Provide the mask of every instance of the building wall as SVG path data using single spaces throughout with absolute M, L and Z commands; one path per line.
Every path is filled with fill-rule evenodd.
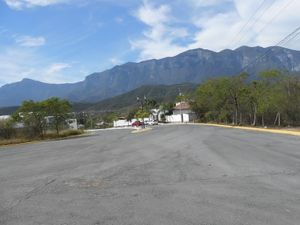
M 131 121 L 132 122 L 125 120 L 118 120 L 113 122 L 113 126 L 116 127 L 122 127 L 131 126 L 131 124 L 135 121 L 137 121 L 135 119 Z
M 78 128 L 77 119 L 67 119 L 66 122 L 68 126 L 69 129 L 73 130 L 77 130 Z
M 178 109 L 174 110 L 173 111 L 173 115 L 177 115 L 181 113 L 184 114 L 190 114 L 193 112 L 189 109 L 177 110 Z
M 182 113 L 183 117 L 183 122 L 193 122 L 196 118 L 196 114 L 194 113 Z M 181 122 L 181 114 L 172 114 L 174 115 L 166 116 L 166 122 L 171 122 L 169 123 L 176 122 Z
M 180 114 L 174 115 L 175 114 L 168 116 L 166 116 L 166 122 L 174 123 L 178 122 L 182 122 L 181 120 L 181 116 Z M 190 122 L 189 114 L 182 114 L 183 118 L 183 122 Z
M 11 119 L 11 116 L 9 115 L 1 115 L 0 118 L 0 120 L 7 120 Z

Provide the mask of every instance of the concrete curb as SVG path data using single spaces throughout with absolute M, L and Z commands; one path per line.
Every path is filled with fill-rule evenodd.
M 300 136 L 300 131 L 299 131 L 281 130 L 264 128 L 246 127 L 235 126 L 225 125 L 216 124 L 200 123 L 193 123 L 196 125 L 211 126 L 227 128 L 238 129 L 253 131 L 265 132 L 277 134 L 283 134 L 296 136 Z

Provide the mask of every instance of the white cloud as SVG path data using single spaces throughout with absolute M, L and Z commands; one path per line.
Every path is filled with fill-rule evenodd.
M 21 80 L 24 78 L 28 78 L 44 82 L 53 83 L 58 83 L 73 82 L 78 81 L 79 77 L 75 77 L 73 68 L 71 64 L 63 62 L 50 62 L 42 60 L 41 59 L 42 56 L 37 53 L 34 49 L 30 48 L 25 48 L 11 47 L 4 50 L 0 52 L 0 86 L 6 83 L 16 82 Z M 80 74 L 83 79 L 84 75 Z M 75 75 L 79 75 L 76 72 Z
M 261 46 L 269 46 L 277 44 L 282 39 L 296 28 L 299 26 L 300 15 L 297 10 L 300 6 L 299 2 L 288 0 L 274 1 L 270 1 L 265 4 L 248 25 L 237 37 L 235 37 L 248 20 L 250 16 L 254 14 L 258 6 L 262 2 L 258 0 L 250 1 L 234 0 L 236 11 L 231 11 L 226 14 L 227 18 L 217 21 L 213 19 L 210 19 L 210 25 L 205 27 L 205 22 L 204 24 L 204 28 L 199 34 L 197 42 L 200 43 L 200 36 L 203 35 L 206 37 L 202 39 L 202 43 L 208 46 L 219 50 L 224 47 L 235 48 L 239 47 L 240 45 Z M 223 44 L 218 44 L 214 47 L 210 44 L 213 37 L 212 35 L 208 35 L 211 30 L 209 27 L 215 27 L 220 29 L 213 29 L 216 30 L 215 35 L 222 35 L 223 39 L 220 43 L 228 43 L 227 46 Z M 300 47 L 295 41 L 293 45 L 287 44 L 286 47 L 296 48 L 299 49 Z M 224 27 L 228 30 L 227 31 L 223 29 Z M 217 14 L 215 18 L 219 17 Z M 273 16 L 278 15 L 277 18 Z
M 113 57 L 109 59 L 110 62 L 113 66 L 122 64 L 123 63 L 125 62 L 119 59 L 120 58 Z
M 8 48 L 0 52 L 0 72 L 1 82 L 2 84 L 10 82 L 14 82 L 23 79 L 26 74 L 26 72 L 28 72 L 30 67 L 32 66 L 31 62 L 34 61 L 34 57 L 32 52 L 27 49 Z
M 219 51 L 228 48 L 234 49 L 242 45 L 256 46 L 257 45 L 266 47 L 274 45 L 299 26 L 300 16 L 298 10 L 300 6 L 300 1 L 286 0 L 277 1 L 271 0 L 265 1 L 264 5 L 257 11 L 258 7 L 262 1 L 260 0 L 247 1 L 241 0 L 190 0 L 184 1 L 178 0 L 177 3 L 171 3 L 168 5 L 156 5 L 145 0 L 135 14 L 136 18 L 145 24 L 148 28 L 143 31 L 143 36 L 138 39 L 130 41 L 132 48 L 139 51 L 141 59 L 159 58 L 176 55 L 176 54 L 191 48 L 204 48 Z M 290 43 L 285 44 L 284 47 L 300 49 L 299 41 L 295 40 Z M 189 14 L 182 15 L 178 14 L 178 7 L 182 6 L 186 1 L 185 9 Z M 252 15 L 255 15 L 247 26 L 244 26 Z M 183 25 L 185 22 L 190 28 L 188 31 Z M 242 26 L 244 28 L 241 33 Z
M 300 1 L 286 0 L 276 1 L 272 0 L 266 1 L 259 11 L 257 10 L 262 1 L 260 0 L 247 1 L 239 0 L 231 0 L 235 7 L 225 12 L 210 14 L 202 14 L 194 16 L 194 23 L 198 30 L 195 34 L 193 43 L 189 46 L 191 48 L 202 47 L 214 50 L 221 50 L 225 48 L 236 48 L 242 45 L 257 46 L 261 46 L 265 47 L 275 45 L 287 35 L 299 26 L 300 15 L 298 11 L 300 5 Z M 293 40 L 293 42 L 285 44 L 284 47 L 300 49 L 299 42 Z M 254 15 L 254 18 L 247 24 L 249 18 Z
M 138 9 L 135 15 L 138 19 L 149 27 L 149 29 L 145 30 L 141 39 L 131 40 L 130 42 L 133 49 L 140 50 L 140 60 L 152 58 L 160 58 L 168 56 L 173 56 L 186 49 L 187 48 L 175 44 L 176 40 L 188 36 L 188 32 L 185 28 L 172 25 L 173 16 L 171 14 L 171 9 L 169 5 L 164 5 L 156 6 L 151 4 L 147 1 L 144 1 L 143 5 Z
M 70 82 L 74 82 L 78 79 L 72 79 L 67 72 L 67 70 L 71 69 L 72 65 L 67 63 L 59 62 L 55 62 L 57 63 L 44 64 L 44 66 L 34 65 L 30 68 L 26 70 L 21 73 L 22 78 L 27 77 L 40 81 L 48 83 L 61 83 Z
M 43 7 L 56 4 L 63 3 L 67 2 L 69 0 L 4 0 L 7 5 L 11 8 L 17 10 L 21 10 L 25 8 L 29 8 L 36 7 L 38 6 Z
M 46 43 L 46 39 L 43 37 L 39 37 L 23 36 L 19 36 L 21 37 L 17 37 L 15 40 L 18 45 L 26 47 L 36 47 L 44 45 Z
M 144 1 L 144 3 L 138 10 L 136 14 L 136 15 L 139 19 L 140 20 L 146 24 L 153 27 L 160 25 L 169 21 L 170 19 L 170 14 L 171 10 L 169 6 L 167 5 L 161 5 L 157 7 L 156 7 L 152 5 L 147 1 Z
M 54 63 L 49 66 L 49 67 L 45 69 L 45 72 L 44 72 L 46 76 L 52 76 L 58 74 L 64 70 L 71 67 L 69 64 L 65 63 Z

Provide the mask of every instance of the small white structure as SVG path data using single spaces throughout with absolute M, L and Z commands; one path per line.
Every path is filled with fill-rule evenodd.
M 9 115 L 0 115 L 0 120 L 3 120 L 1 121 L 6 120 L 8 120 L 12 117 Z
M 78 128 L 77 119 L 66 119 L 65 122 L 65 126 L 68 126 L 65 128 L 73 130 L 78 130 Z M 45 120 L 48 125 L 53 124 L 55 118 L 53 117 L 55 116 L 47 116 L 46 115 Z
M 66 122 L 68 126 L 69 129 L 74 130 L 78 130 L 78 128 L 77 119 L 67 119 Z
M 173 114 L 174 115 L 166 116 L 166 122 L 174 123 L 181 122 L 191 122 L 195 120 L 196 119 L 196 115 L 191 109 L 190 105 L 186 102 L 179 102 L 178 104 L 177 102 L 173 110 Z
M 189 114 L 182 114 L 182 115 L 182 119 L 180 114 L 179 114 L 175 115 L 169 115 L 168 117 L 168 115 L 165 117 L 167 122 L 174 123 L 187 122 L 191 122 L 190 119 Z
M 14 122 L 13 128 L 17 128 L 16 129 L 20 128 L 24 128 L 24 123 L 22 122 L 16 122 L 15 124 Z M 0 121 L 4 121 L 8 120 L 12 118 L 10 115 L 1 115 L 0 117 Z
M 131 121 L 127 121 L 127 120 L 122 118 L 121 120 L 121 118 L 115 121 L 113 121 L 113 126 L 116 127 L 126 127 L 131 126 L 132 123 L 136 121 L 136 119 L 134 119 Z

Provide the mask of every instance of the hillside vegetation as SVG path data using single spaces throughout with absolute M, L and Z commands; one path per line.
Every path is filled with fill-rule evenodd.
M 137 101 L 137 97 L 144 97 L 154 100 L 158 103 L 169 102 L 174 102 L 180 91 L 184 93 L 191 93 L 195 91 L 197 86 L 196 84 L 178 84 L 176 85 L 146 85 L 124 94 L 108 99 L 99 102 L 88 108 L 87 110 L 94 111 L 124 111 L 138 105 Z

